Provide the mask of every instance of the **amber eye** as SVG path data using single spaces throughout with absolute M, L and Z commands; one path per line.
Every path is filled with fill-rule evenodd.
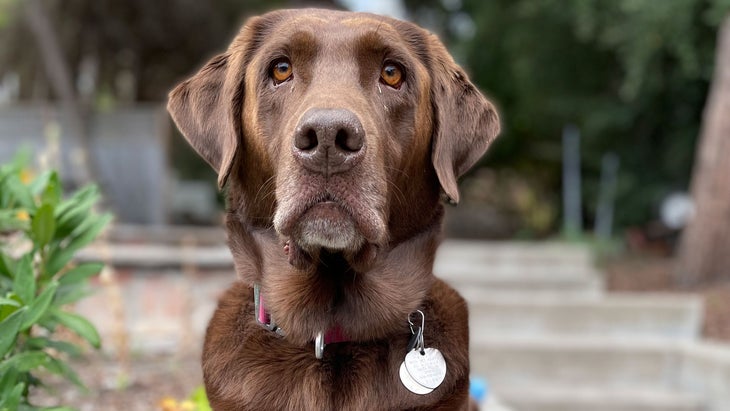
M 286 58 L 282 58 L 274 62 L 271 69 L 271 75 L 274 80 L 277 84 L 281 83 L 289 79 L 292 75 L 292 65 L 290 61 Z
M 400 65 L 393 63 L 385 63 L 381 71 L 381 80 L 386 84 L 394 88 L 398 89 L 401 85 L 403 81 L 403 71 Z

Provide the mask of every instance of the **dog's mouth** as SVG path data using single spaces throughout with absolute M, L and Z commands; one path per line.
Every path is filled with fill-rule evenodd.
M 324 190 L 312 196 L 303 196 L 300 190 L 298 196 L 288 197 L 289 201 L 281 202 L 275 214 L 274 225 L 277 233 L 288 241 L 287 252 L 290 264 L 300 269 L 309 270 L 318 264 L 323 251 L 330 254 L 340 254 L 347 260 L 351 267 L 359 271 L 367 269 L 381 246 L 385 243 L 386 238 L 383 220 L 378 211 L 360 196 L 353 194 L 352 187 L 342 184 L 337 187 L 348 187 L 340 193 Z
M 365 241 L 353 217 L 341 203 L 328 196 L 322 200 L 314 203 L 295 220 L 292 237 L 305 251 L 312 252 L 322 248 L 331 251 L 353 251 L 359 249 Z

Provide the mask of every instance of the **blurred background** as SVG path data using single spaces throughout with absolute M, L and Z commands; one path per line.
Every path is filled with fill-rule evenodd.
M 514 340 L 486 341 L 478 370 L 525 410 L 730 410 L 730 383 L 730 364 L 713 371 L 719 379 L 699 383 L 705 362 L 692 363 L 676 344 L 708 338 L 730 342 L 730 160 L 730 0 L 337 0 L 313 2 L 264 0 L 0 0 L 0 164 L 8 161 L 23 147 L 31 148 L 36 169 L 56 168 L 69 191 L 92 181 L 100 184 L 105 207 L 117 216 L 104 248 L 91 249 L 84 258 L 103 258 L 115 268 L 112 284 L 80 306 L 111 341 L 102 362 L 88 365 L 91 375 L 113 368 L 111 380 L 98 379 L 104 392 L 138 386 L 153 409 L 159 396 L 182 397 L 199 378 L 193 356 L 218 291 L 233 279 L 220 225 L 223 200 L 217 192 L 214 173 L 186 144 L 164 109 L 167 92 L 227 46 L 246 17 L 281 7 L 317 6 L 374 12 L 414 21 L 438 34 L 471 78 L 500 109 L 504 129 L 487 154 L 461 182 L 462 203 L 448 210 L 446 233 L 451 240 L 440 254 L 437 271 L 458 272 L 451 281 L 469 291 L 477 281 L 487 289 L 487 305 L 476 310 L 483 318 L 472 326 L 492 334 L 513 335 L 529 352 L 515 352 Z M 642 371 L 596 376 L 582 369 L 564 371 L 566 387 L 587 381 L 612 387 L 627 403 L 600 408 L 599 390 L 589 385 L 575 403 L 565 387 L 539 384 L 522 375 L 500 374 L 501 348 L 510 352 L 512 362 L 531 370 L 526 358 L 542 358 L 541 368 L 524 372 L 550 380 L 565 362 L 584 363 L 595 371 L 603 363 L 632 363 Z M 169 363 L 191 377 L 150 389 L 133 359 L 136 352 L 174 354 Z M 661 358 L 659 362 L 643 365 L 636 352 L 599 345 L 595 361 L 581 341 L 612 332 L 616 320 L 626 327 L 614 333 L 622 343 Z M 522 381 L 547 388 L 532 404 L 519 394 Z M 480 271 L 499 266 L 491 280 L 451 261 L 473 258 Z M 598 311 L 581 330 L 562 323 L 583 323 L 570 315 Z M 681 332 L 664 323 L 670 312 L 688 321 Z M 92 304 L 108 304 L 112 295 L 119 303 L 115 314 L 105 314 Z M 623 343 L 643 327 L 663 331 Z M 132 406 L 117 397 L 106 404 L 114 410 Z M 653 297 L 657 299 L 657 317 L 646 316 Z M 650 386 L 648 393 L 630 391 L 630 386 Z M 559 336 L 540 345 L 540 338 L 553 332 Z M 656 295 L 657 291 L 670 292 L 679 301 Z M 626 297 L 625 292 L 646 292 L 644 297 Z M 710 358 L 705 346 L 697 357 Z

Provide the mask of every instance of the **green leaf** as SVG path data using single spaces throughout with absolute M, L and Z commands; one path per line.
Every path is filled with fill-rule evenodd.
M 26 340 L 26 343 L 30 348 L 40 350 L 47 348 L 51 348 L 65 353 L 73 357 L 80 356 L 83 352 L 81 348 L 74 344 L 64 341 L 59 341 L 53 340 L 43 337 L 31 337 Z
M 190 400 L 195 406 L 196 411 L 213 411 L 209 403 L 205 390 L 204 386 L 198 386 L 193 392 L 190 397 Z
M 4 188 L 10 195 L 12 204 L 16 206 L 20 206 L 31 210 L 35 209 L 35 204 L 29 188 L 22 183 L 17 175 L 11 175 L 5 180 Z
M 23 209 L 6 209 L 4 210 L 0 210 L 0 232 L 7 231 L 27 230 L 29 226 L 29 222 L 20 218 L 21 213 L 26 211 Z
M 80 226 L 76 228 L 72 234 L 73 237 L 65 247 L 55 249 L 51 252 L 46 265 L 46 274 L 50 276 L 55 274 L 73 259 L 75 252 L 92 242 L 107 224 L 112 220 L 113 216 L 109 213 L 97 216 L 91 216 Z
M 12 278 L 14 277 L 15 268 L 14 266 L 14 262 L 8 257 L 0 250 L 0 274 Z
M 56 358 L 50 357 L 48 362 L 43 365 L 50 372 L 64 377 L 78 387 L 86 391 L 86 388 L 76 373 L 63 361 Z
M 26 309 L 25 307 L 16 311 L 0 322 L 0 358 L 2 358 L 6 355 L 13 345 L 17 336 Z
M 90 185 L 81 189 L 75 193 L 68 199 L 60 204 L 56 209 L 56 216 L 59 220 L 59 225 L 63 225 L 69 214 L 79 209 L 88 211 L 92 205 L 96 202 L 100 195 L 98 189 L 95 185 Z
M 59 204 L 62 196 L 62 188 L 57 173 L 54 171 L 52 171 L 45 187 L 42 193 L 41 198 L 41 202 L 45 204 L 49 204 L 54 207 Z
M 15 300 L 9 298 L 1 297 L 0 298 L 0 305 L 8 305 L 16 307 L 20 307 L 21 305 L 20 303 Z
M 53 276 L 60 270 L 68 264 L 73 258 L 76 250 L 63 248 L 55 248 L 49 255 L 46 265 L 45 275 L 49 277 Z
M 92 294 L 87 287 L 75 285 L 76 286 L 64 286 L 59 288 L 54 299 L 53 304 L 57 306 L 61 306 L 73 303 L 78 301 Z
M 54 297 L 59 284 L 58 282 L 54 281 L 47 285 L 45 289 L 41 293 L 33 302 L 29 307 L 21 327 L 21 332 L 29 328 L 39 320 L 39 318 L 45 314 L 50 304 Z
M 4 165 L 0 165 L 0 184 L 10 175 L 16 172 L 10 164 L 2 164 Z
M 26 254 L 21 259 L 18 264 L 14 281 L 13 288 L 16 293 L 26 305 L 30 304 L 33 300 L 36 290 L 36 284 L 32 264 L 31 254 Z
M 50 204 L 43 204 L 36 212 L 32 218 L 31 229 L 36 246 L 42 247 L 48 244 L 53 237 L 56 227 L 56 222 L 54 218 L 54 206 Z
M 78 315 L 62 311 L 56 308 L 52 308 L 53 315 L 59 323 L 70 329 L 90 343 L 93 347 L 98 348 L 100 347 L 100 337 L 95 327 L 86 319 Z
M 47 186 L 52 175 L 57 173 L 54 171 L 45 171 L 37 176 L 29 185 L 30 192 L 34 195 L 38 195 L 42 193 L 42 192 Z
M 14 386 L 12 390 L 8 393 L 6 398 L 0 403 L 0 406 L 2 406 L 2 410 L 17 410 L 20 404 L 25 388 L 25 382 L 20 382 Z
M 74 285 L 85 281 L 89 278 L 99 273 L 103 269 L 104 265 L 103 263 L 93 262 L 80 264 L 61 275 L 58 282 L 62 285 Z
M 22 307 L 22 301 L 14 292 L 7 293 L 5 298 L 16 302 L 18 306 L 11 304 L 6 304 L 0 305 L 0 321 L 4 320 L 12 314 Z
M 0 406 L 5 403 L 7 399 L 9 394 L 18 381 L 18 375 L 17 371 L 13 370 L 9 370 L 0 376 Z
M 73 238 L 65 248 L 67 249 L 78 250 L 84 247 L 92 242 L 113 218 L 113 216 L 109 213 L 104 213 L 106 214 L 99 215 L 87 220 L 83 226 L 79 227 L 78 231 L 72 232 Z
M 98 200 L 100 195 L 96 186 L 88 186 L 69 199 L 58 206 L 56 212 L 56 217 L 58 222 L 57 227 L 57 238 L 65 238 L 85 221 L 91 214 L 91 210 L 93 206 Z
M 26 351 L 10 357 L 2 362 L 0 362 L 0 373 L 7 372 L 5 370 L 14 369 L 21 373 L 30 371 L 48 362 L 50 357 L 44 351 Z

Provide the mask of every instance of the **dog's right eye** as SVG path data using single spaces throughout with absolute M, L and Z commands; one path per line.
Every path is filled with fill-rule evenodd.
M 293 71 L 291 62 L 287 58 L 283 58 L 275 61 L 272 65 L 271 72 L 271 76 L 275 83 L 279 84 L 291 78 Z

